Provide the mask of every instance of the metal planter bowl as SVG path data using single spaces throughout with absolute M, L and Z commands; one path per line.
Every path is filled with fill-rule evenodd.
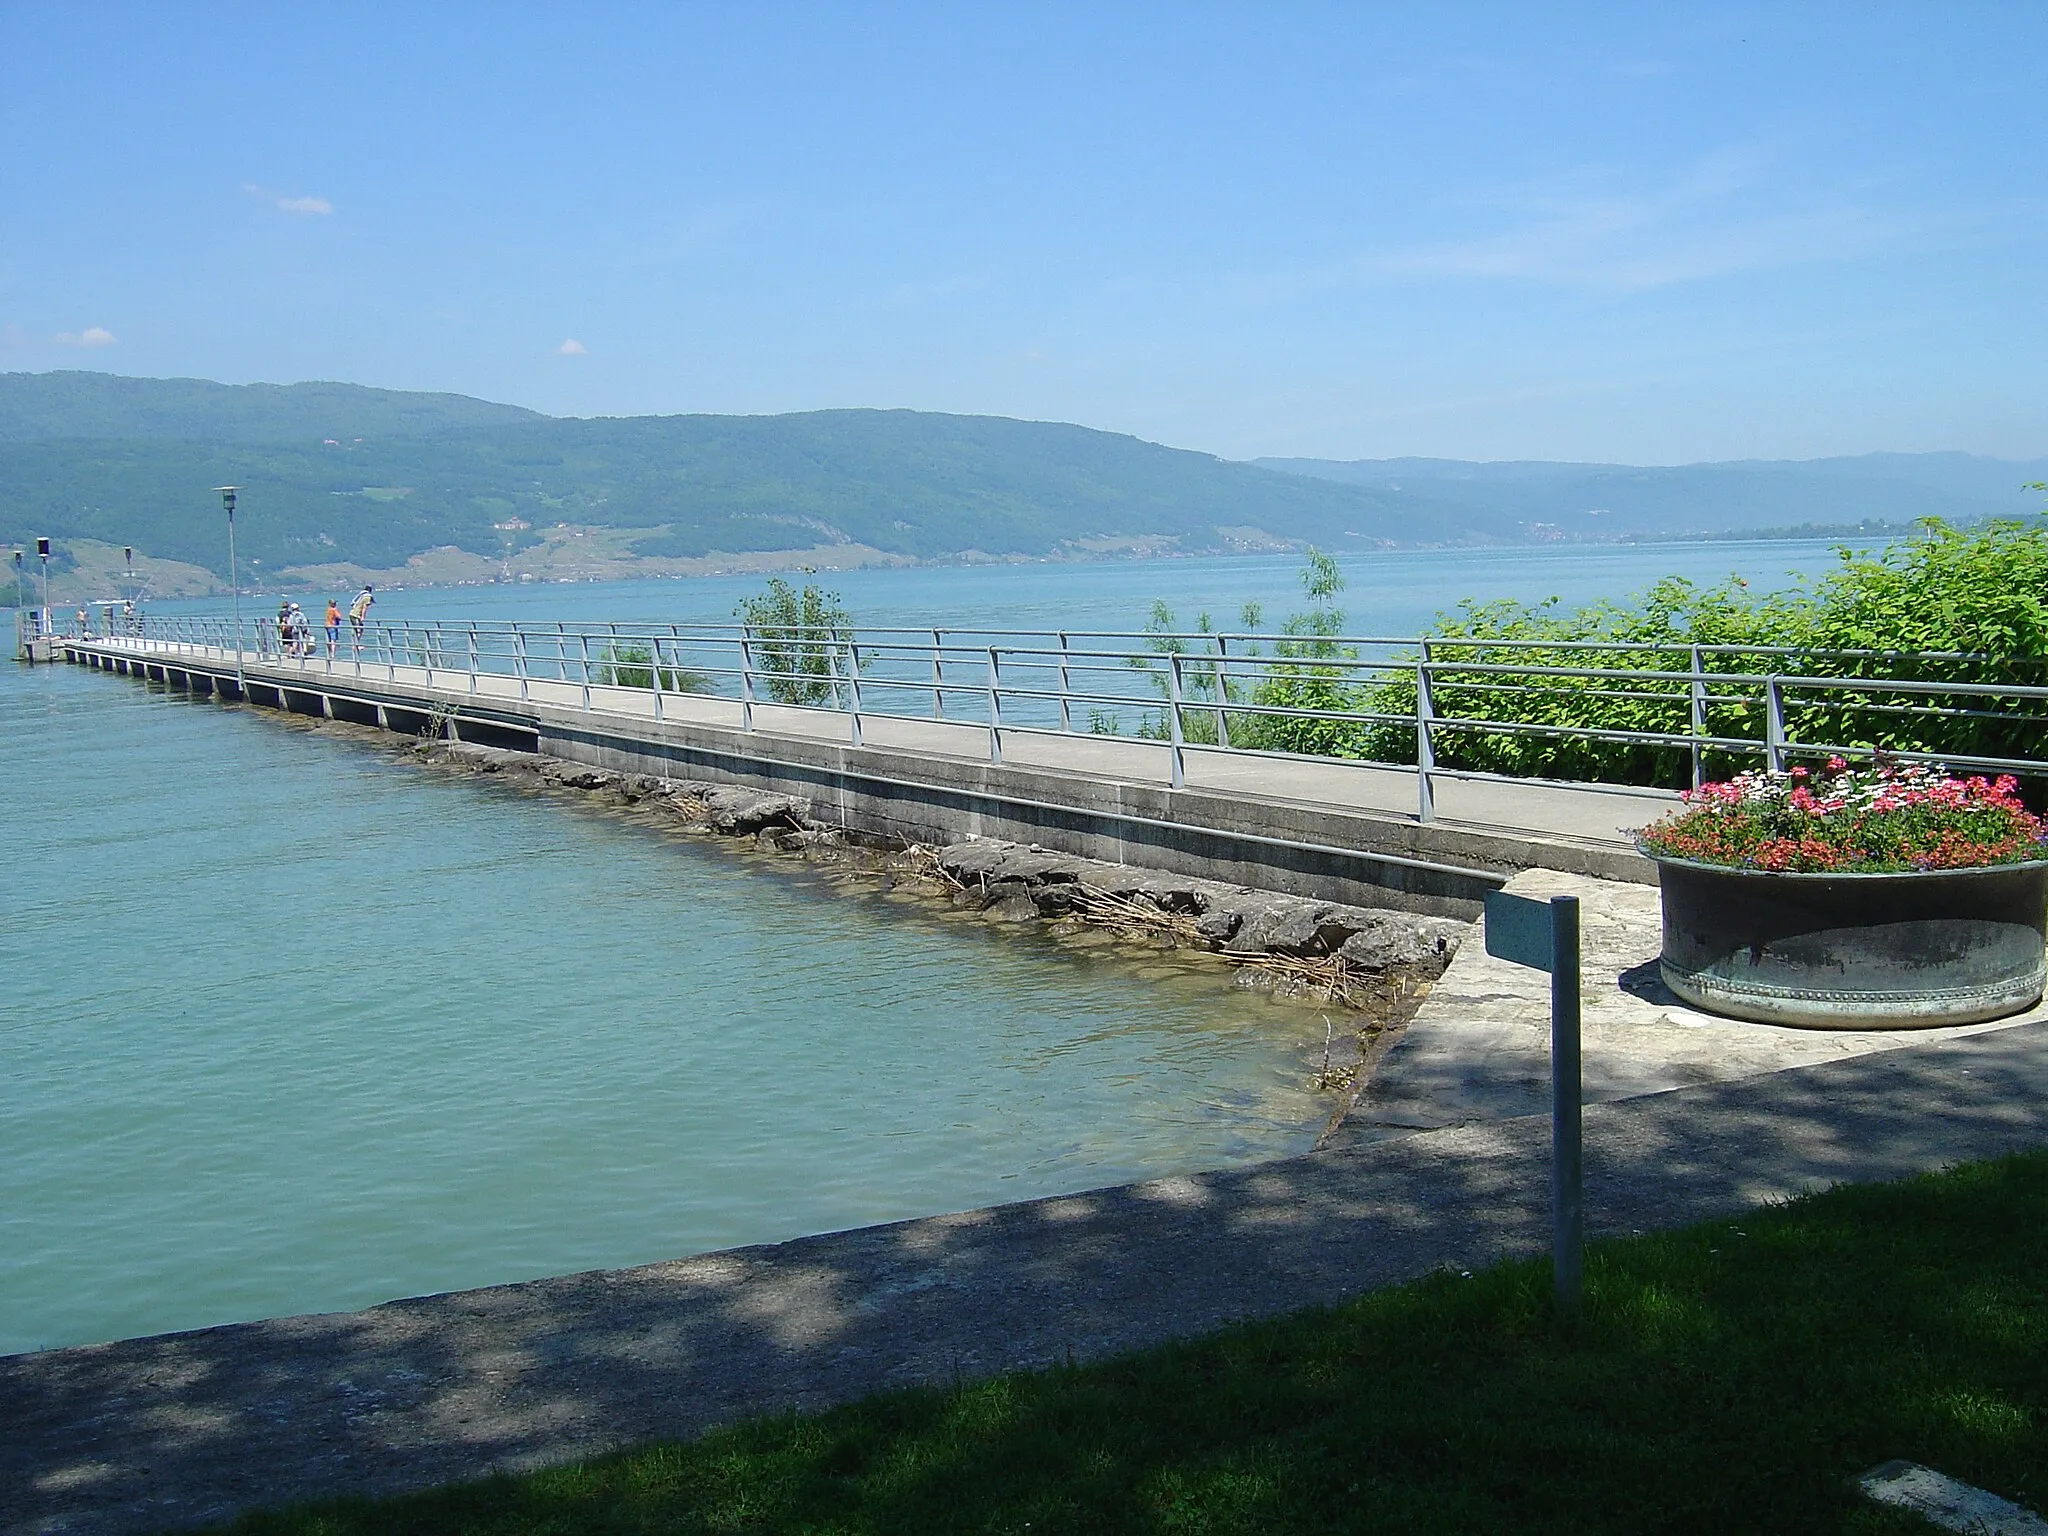
M 1800 874 L 1729 868 L 1673 859 L 1642 849 L 1658 865 L 1662 895 L 1662 978 L 1674 994 L 1703 1010 L 1752 1021 L 1816 1028 L 1855 1029 L 1917 1028 L 1985 1021 L 2024 1011 L 2043 997 L 2044 923 L 2048 923 L 2048 860 L 1961 870 L 1872 874 Z

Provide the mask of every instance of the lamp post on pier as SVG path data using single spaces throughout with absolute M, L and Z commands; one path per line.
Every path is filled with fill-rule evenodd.
M 231 597 L 237 665 L 237 693 L 247 697 L 243 672 L 243 649 L 239 610 L 239 586 L 235 544 L 234 517 L 238 487 L 229 485 L 214 488 L 221 494 L 227 522 L 228 546 L 230 562 Z
M 42 584 L 42 601 L 38 621 L 38 631 L 46 635 L 52 632 L 49 592 L 49 563 L 51 552 L 51 541 L 46 537 L 37 537 L 37 552 L 41 562 Z

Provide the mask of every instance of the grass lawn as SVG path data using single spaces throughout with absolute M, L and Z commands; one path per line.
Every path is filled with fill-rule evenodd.
M 1928 1531 L 1917 1519 L 1868 1507 L 1847 1486 L 1853 1475 L 1894 1456 L 1919 1461 L 2041 1511 L 2048 1508 L 2048 1154 L 2032 1154 L 1894 1185 L 1846 1188 L 1734 1220 L 1595 1246 L 1587 1255 L 1588 1312 L 1570 1337 L 1549 1320 L 1547 1263 L 1515 1263 L 1467 1276 L 1447 1273 L 1356 1301 L 1102 1364 L 880 1397 L 817 1416 L 760 1420 L 688 1444 L 657 1446 L 528 1477 L 504 1478 L 389 1501 L 329 1503 L 243 1519 L 237 1533 L 944 1532 Z

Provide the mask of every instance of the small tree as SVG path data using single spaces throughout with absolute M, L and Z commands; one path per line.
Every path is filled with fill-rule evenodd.
M 799 591 L 781 576 L 772 577 L 761 594 L 742 599 L 734 612 L 748 627 L 756 675 L 762 677 L 770 696 L 783 703 L 814 706 L 840 703 L 842 680 L 861 666 L 850 618 L 837 593 L 820 588 L 812 578 L 816 573 L 806 567 L 804 585 Z

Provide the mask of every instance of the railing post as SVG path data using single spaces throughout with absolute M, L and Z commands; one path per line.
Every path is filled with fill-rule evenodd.
M 1183 726 L 1181 716 L 1181 704 L 1183 696 L 1182 657 L 1178 651 L 1167 656 L 1168 705 L 1169 780 L 1172 788 L 1179 789 L 1185 785 Z
M 1435 818 L 1432 775 L 1435 765 L 1435 759 L 1432 727 L 1435 717 L 1430 669 L 1429 644 L 1426 638 L 1421 641 L 1421 653 L 1417 662 L 1416 675 L 1418 816 L 1421 822 L 1432 822 Z
M 1225 638 L 1219 634 L 1216 638 L 1217 656 L 1214 673 L 1218 705 L 1215 714 L 1218 747 L 1227 749 L 1231 746 L 1227 716 L 1227 706 L 1229 702 L 1227 679 L 1227 643 Z
M 1780 678 L 1774 674 L 1766 677 L 1766 766 L 1772 772 L 1782 772 L 1784 766 L 1786 739 L 1782 691 Z
M 862 705 L 860 689 L 859 658 L 857 648 L 853 640 L 844 641 L 848 680 L 849 728 L 849 740 L 851 745 L 857 747 L 862 745 Z
M 992 765 L 1000 765 L 1002 761 L 1000 698 L 1000 681 L 998 652 L 993 646 L 987 649 L 987 671 L 989 759 Z
M 653 718 L 658 723 L 663 722 L 662 659 L 660 636 L 650 634 L 651 672 L 650 680 L 653 693 Z
M 528 702 L 530 693 L 529 684 L 530 670 L 524 633 L 515 623 L 513 630 L 515 668 L 519 686 L 519 696 L 522 703 Z
M 1057 634 L 1060 655 L 1058 667 L 1059 706 L 1060 728 L 1063 734 L 1071 732 L 1070 702 L 1070 682 L 1068 656 L 1069 640 L 1067 633 L 1062 631 Z
M 587 631 L 580 631 L 579 635 L 581 658 L 581 706 L 586 713 L 592 708 L 591 682 L 590 678 L 591 670 L 589 635 Z
M 479 692 L 479 655 L 475 623 L 468 625 L 467 639 L 468 651 L 469 677 L 468 693 L 473 697 Z
M 739 640 L 741 668 L 741 688 L 742 698 L 741 727 L 743 731 L 751 731 L 754 727 L 753 715 L 755 699 L 751 650 L 751 628 L 744 629 Z
M 932 629 L 932 643 L 931 666 L 932 673 L 933 718 L 943 720 L 945 716 L 943 694 L 943 659 L 942 652 L 943 642 L 941 630 Z
M 1689 731 L 1692 739 L 1691 754 L 1691 784 L 1697 790 L 1703 782 L 1703 738 L 1706 733 L 1706 690 L 1703 669 L 1703 653 L 1700 646 L 1694 644 L 1690 649 L 1691 676 L 1689 682 L 1690 702 Z

